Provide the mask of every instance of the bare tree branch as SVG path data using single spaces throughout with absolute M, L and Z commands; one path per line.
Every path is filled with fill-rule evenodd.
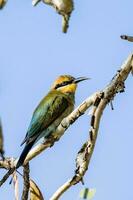
M 28 196 L 30 185 L 29 171 L 30 173 L 29 164 L 30 163 L 28 163 L 24 166 L 23 171 L 23 173 L 24 183 L 22 197 L 21 199 L 24 200 L 28 200 Z
M 92 114 L 90 126 L 91 126 L 89 133 L 89 138 L 87 142 L 83 145 L 81 149 L 78 153 L 76 160 L 76 166 L 75 175 L 59 188 L 53 195 L 50 199 L 51 200 L 58 200 L 64 192 L 74 185 L 78 183 L 83 180 L 83 178 L 88 168 L 89 163 L 94 149 L 97 137 L 99 126 L 100 120 L 103 112 L 108 103 L 113 100 L 116 94 L 120 92 L 124 92 L 124 82 L 129 74 L 132 70 L 133 66 L 133 55 L 130 55 L 122 66 L 120 70 L 118 70 L 116 74 L 111 81 L 109 85 L 98 94 L 93 105 L 93 114 Z
M 9 170 L 3 177 L 0 181 L 0 188 L 2 186 L 9 177 L 12 173 L 13 175 L 14 170 L 15 172 L 14 162 L 15 164 L 15 159 L 12 157 L 8 158 L 3 159 L 5 160 L 0 160 L 0 168 L 3 168 Z
M 13 180 L 14 190 L 15 196 L 15 200 L 19 200 L 19 191 L 18 187 L 19 189 L 18 184 L 18 177 L 16 171 L 14 171 L 13 176 Z
M 0 181 L 0 187 L 4 184 L 11 174 L 13 174 L 13 173 L 15 170 L 15 168 L 11 168 L 3 177 Z
M 120 39 L 126 40 L 130 42 L 133 42 L 133 36 L 123 35 L 119 36 L 122 38 Z
M 11 157 L 7 157 L 3 160 L 4 159 L 0 160 L 0 168 L 8 169 L 12 168 L 11 167 L 12 158 Z
M 92 106 L 93 106 L 93 113 L 91 119 L 91 127 L 89 133 L 89 138 L 87 142 L 86 142 L 78 153 L 76 161 L 76 168 L 75 175 L 56 191 L 54 195 L 52 196 L 50 200 L 55 200 L 59 198 L 63 193 L 73 185 L 78 183 L 78 182 L 82 181 L 84 175 L 88 168 L 89 162 L 92 155 L 96 140 L 99 127 L 100 119 L 103 111 L 107 104 L 113 100 L 115 96 L 118 92 L 124 92 L 124 82 L 129 74 L 129 73 L 133 71 L 133 54 L 131 54 L 124 63 L 113 78 L 110 83 L 106 88 L 99 92 L 99 91 L 93 94 L 89 97 L 70 114 L 69 116 L 62 120 L 61 124 L 58 127 L 56 131 L 56 138 L 50 138 L 50 140 L 46 141 L 42 144 L 42 143 L 37 145 L 31 150 L 27 156 L 25 161 L 24 164 L 25 165 L 32 159 L 43 151 L 47 148 L 53 146 L 55 142 L 59 140 L 60 138 L 71 124 L 75 122 L 80 116 L 84 114 L 87 109 Z M 10 162 L 11 158 L 8 158 L 3 161 L 4 160 L 0 160 L 0 168 L 3 168 L 10 169 L 9 171 L 3 178 L 0 182 L 0 186 L 6 181 L 10 174 L 12 174 L 17 161 L 17 159 L 15 160 L 11 166 Z M 58 139 L 57 137 L 58 134 Z
M 3 132 L 1 118 L 0 121 L 0 155 L 4 161 L 4 143 Z
M 66 0 L 60 0 L 60 2 L 57 0 L 58 1 L 52 0 L 42 0 L 42 2 L 53 7 L 57 12 L 58 14 L 62 15 L 62 32 L 65 33 L 66 33 L 69 26 L 69 22 L 72 11 L 73 13 L 74 8 L 74 4 L 73 0 L 69 0 L 65 1 Z M 35 6 L 41 1 L 39 0 L 32 0 L 32 5 Z

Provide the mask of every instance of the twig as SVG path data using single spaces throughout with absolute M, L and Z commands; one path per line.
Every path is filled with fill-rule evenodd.
M 12 158 L 6 158 L 3 160 L 4 159 L 0 160 L 0 168 L 9 169 L 11 168 L 11 163 L 10 165 L 11 161 Z
M 42 0 L 42 2 L 53 7 L 57 12 L 58 14 L 62 15 L 62 32 L 66 33 L 69 26 L 69 22 L 72 11 L 73 13 L 74 8 L 74 4 L 73 0 L 63 1 L 63 0 L 59 3 L 58 1 L 48 0 Z M 32 0 L 32 5 L 35 6 L 41 1 L 38 0 Z
M 2 159 L 3 161 L 4 159 L 4 144 L 3 131 L 1 119 L 0 120 L 0 155 Z
M 106 88 L 101 91 L 97 97 L 97 98 L 93 104 L 94 105 L 93 112 L 91 119 L 91 124 L 90 122 L 91 127 L 89 133 L 89 138 L 87 142 L 83 145 L 81 149 L 78 153 L 76 160 L 76 166 L 75 175 L 59 188 L 53 195 L 50 199 L 51 200 L 58 200 L 61 195 L 71 187 L 81 181 L 83 182 L 83 178 L 88 168 L 89 163 L 94 149 L 97 137 L 99 126 L 100 120 L 103 112 L 105 108 L 112 99 L 114 99 L 115 95 L 119 92 L 123 92 L 125 87 L 124 86 L 124 82 L 131 71 L 133 66 L 133 55 L 130 55 L 121 68 L 113 78 L 110 83 Z
M 30 173 L 29 164 L 28 162 L 24 167 L 23 172 L 24 183 L 22 197 L 21 199 L 24 200 L 28 200 L 28 196 L 30 184 L 29 171 Z
M 15 196 L 15 200 L 19 200 L 19 191 L 18 187 L 19 189 L 18 182 L 18 177 L 16 171 L 14 171 L 13 176 L 13 180 L 14 190 Z
M 62 18 L 62 31 L 63 33 L 67 33 L 67 29 L 69 28 L 69 22 L 71 14 L 65 14 L 67 15 L 63 15 Z
M 120 39 L 126 40 L 130 42 L 133 42 L 133 36 L 123 35 L 119 36 L 122 38 Z
M 15 168 L 11 168 L 3 177 L 0 181 L 0 188 L 2 186 L 12 173 L 14 172 Z

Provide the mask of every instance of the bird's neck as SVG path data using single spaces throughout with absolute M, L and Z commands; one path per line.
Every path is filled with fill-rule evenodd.
M 75 101 L 75 93 L 69 92 L 64 93 L 72 100 Z
M 66 92 L 65 95 L 68 96 L 71 102 L 75 103 L 75 93 L 70 92 Z

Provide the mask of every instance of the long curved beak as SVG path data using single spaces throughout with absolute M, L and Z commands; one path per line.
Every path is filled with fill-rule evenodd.
M 41 0 L 32 0 L 32 6 L 36 6 Z
M 75 79 L 74 82 L 74 83 L 78 83 L 85 80 L 89 80 L 91 78 L 83 77 L 79 77 Z

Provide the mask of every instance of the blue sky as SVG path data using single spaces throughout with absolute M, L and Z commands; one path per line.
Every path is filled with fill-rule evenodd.
M 1 100 L 0 110 L 4 131 L 6 156 L 19 156 L 22 150 L 20 146 L 28 127 L 33 112 L 38 103 L 44 95 L 46 95 L 54 79 L 61 74 L 70 74 L 76 77 L 81 76 L 91 77 L 91 80 L 81 83 L 77 89 L 76 98 L 76 106 L 92 93 L 105 87 L 122 63 L 132 51 L 133 44 L 120 39 L 121 34 L 133 35 L 132 22 L 132 10 L 133 4 L 132 0 L 123 1 L 119 0 L 105 1 L 75 1 L 75 9 L 71 17 L 69 30 L 67 34 L 61 33 L 61 18 L 52 8 L 41 3 L 37 7 L 33 8 L 30 1 L 25 0 L 21 1 L 8 1 L 6 8 L 0 11 L 0 72 L 1 76 L 0 80 Z M 132 102 L 133 100 L 132 77 L 131 74 L 126 82 L 126 91 L 115 98 L 114 105 L 115 110 L 111 111 L 110 105 L 106 108 L 101 121 L 99 133 L 94 153 L 88 170 L 84 179 L 85 183 L 85 187 L 93 187 L 97 189 L 95 200 L 113 199 L 118 200 L 133 199 L 132 186 L 133 175 L 132 171 L 133 167 L 132 150 L 133 152 L 132 115 L 133 111 Z M 61 139 L 53 148 L 49 149 L 40 155 L 31 162 L 31 177 L 38 185 L 46 198 L 49 199 L 53 192 L 69 178 L 73 175 L 75 168 L 75 162 L 76 154 L 88 137 L 89 123 L 90 118 L 86 113 L 72 126 L 68 129 L 66 133 Z M 76 200 L 82 185 L 78 184 L 70 189 L 62 196 L 61 200 Z M 8 182 L 1 188 L 0 197 L 5 200 L 14 199 L 13 187 L 9 185 Z M 20 191 L 22 181 L 20 176 Z M 5 172 L 3 170 L 1 177 Z

